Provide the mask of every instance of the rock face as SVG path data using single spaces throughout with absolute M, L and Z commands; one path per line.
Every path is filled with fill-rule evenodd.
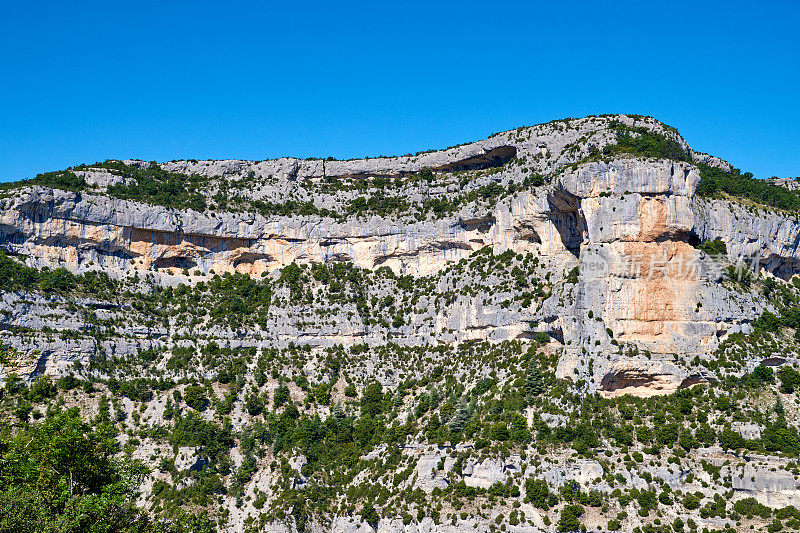
M 714 447 L 716 431 L 754 441 L 763 437 L 771 416 L 729 423 L 724 414 L 684 419 L 695 433 L 673 423 L 675 434 L 642 432 L 628 423 L 647 411 L 613 414 L 621 433 L 592 426 L 590 433 L 604 432 L 593 453 L 579 457 L 577 436 L 560 451 L 527 444 L 524 433 L 571 434 L 578 419 L 561 395 L 539 413 L 529 391 L 513 413 L 491 391 L 532 388 L 533 376 L 514 373 L 536 357 L 578 401 L 664 395 L 715 378 L 716 350 L 735 334 L 752 332 L 754 320 L 772 308 L 763 294 L 737 286 L 723 274 L 742 257 L 770 276 L 788 280 L 800 271 L 800 219 L 731 201 L 697 198 L 701 164 L 730 170 L 728 162 L 692 150 L 674 130 L 650 118 L 621 115 L 562 121 L 499 133 L 484 140 L 434 152 L 364 160 L 176 161 L 155 165 L 201 182 L 206 211 L 120 199 L 118 192 L 136 180 L 110 166 L 72 169 L 85 184 L 78 192 L 24 182 L 0 194 L 0 249 L 31 267 L 107 274 L 122 287 L 111 296 L 13 288 L 0 301 L 0 379 L 16 372 L 29 382 L 38 375 L 112 378 L 111 368 L 139 368 L 152 381 L 114 405 L 114 416 L 137 430 L 135 459 L 169 459 L 147 480 L 143 491 L 151 494 L 157 481 L 190 488 L 199 482 L 228 487 L 210 499 L 231 532 L 257 526 L 262 531 L 297 531 L 294 519 L 265 518 L 264 510 L 286 502 L 284 490 L 302 492 L 330 475 L 313 454 L 266 444 L 276 423 L 307 416 L 320 417 L 302 427 L 303 438 L 313 439 L 323 423 L 351 417 L 366 407 L 347 386 L 376 381 L 392 393 L 392 436 L 419 421 L 419 434 L 375 445 L 370 452 L 346 460 L 358 466 L 347 486 L 381 490 L 390 478 L 396 489 L 427 498 L 456 492 L 514 498 L 514 519 L 491 506 L 455 507 L 446 521 L 423 513 L 360 519 L 344 497 L 329 521 L 303 523 L 306 531 L 449 532 L 502 529 L 506 531 L 555 530 L 548 511 L 525 500 L 526 479 L 544 480 L 554 490 L 577 482 L 584 490 L 611 495 L 619 487 L 690 492 L 713 498 L 722 478 L 733 500 L 752 497 L 769 506 L 800 505 L 794 463 L 780 458 L 739 456 Z M 248 426 L 220 465 L 215 446 L 159 441 L 166 420 L 177 423 L 189 383 L 196 403 L 198 424 L 224 412 L 226 429 Z M 614 150 L 621 126 L 636 135 L 657 134 L 677 145 L 681 161 L 640 157 Z M 424 435 L 468 418 L 480 402 L 494 417 L 474 426 L 474 435 L 452 445 Z M 780 366 L 793 357 L 768 350 L 744 354 L 741 367 Z M 217 302 L 215 292 L 240 280 L 268 289 L 261 293 L 247 284 L 245 296 Z M 710 257 L 696 245 L 718 238 L 726 245 L 727 257 Z M 678 449 L 668 460 L 649 447 L 655 437 Z M 590 530 L 611 527 L 595 508 L 584 519 Z M 711 431 L 710 448 L 699 449 L 678 437 L 706 438 Z M 645 524 L 629 507 L 624 531 Z M 155 170 L 152 163 L 130 160 L 127 168 Z M 773 396 L 767 406 L 727 406 L 772 413 Z M 295 411 L 279 411 L 278 388 Z M 434 370 L 452 378 L 440 386 L 429 377 Z M 677 506 L 664 512 L 665 523 L 681 516 Z M 626 450 L 612 457 L 611 434 Z M 725 527 L 712 516 L 699 526 Z M 370 421 L 349 429 L 368 434 Z M 207 479 L 207 465 L 224 466 Z M 503 444 L 480 442 L 487 433 Z M 292 272 L 308 282 L 293 285 Z M 248 297 L 265 305 L 246 307 Z
M 732 478 L 732 485 L 734 490 L 744 495 L 754 497 L 763 504 L 773 507 L 782 507 L 788 505 L 796 505 L 800 499 L 800 495 L 795 478 L 791 472 L 776 469 L 774 461 L 767 457 L 762 457 L 758 464 L 749 463 L 734 471 Z
M 488 230 L 477 220 L 454 219 L 408 224 L 374 218 L 341 223 L 318 217 L 266 217 L 250 214 L 227 214 L 214 217 L 194 212 L 176 212 L 163 208 L 84 194 L 32 187 L 12 201 L 6 201 L 0 225 L 10 249 L 33 256 L 32 261 L 45 266 L 64 265 L 76 270 L 85 269 L 88 263 L 95 263 L 120 274 L 133 270 L 155 270 L 162 275 L 180 275 L 183 269 L 220 272 L 241 272 L 255 275 L 274 270 L 294 261 L 301 263 L 347 261 L 364 268 L 387 266 L 400 272 L 423 275 L 438 271 L 444 264 L 466 257 L 472 251 L 486 245 L 513 246 L 523 250 L 529 243 L 519 225 L 526 214 L 526 202 L 500 210 L 491 218 L 486 219 Z
M 693 208 L 697 222 L 693 230 L 703 240 L 721 239 L 726 245 L 730 258 L 746 258 L 750 264 L 787 280 L 800 271 L 800 220 L 795 216 L 788 216 L 784 213 L 744 206 L 735 202 L 720 200 L 695 202 Z
M 644 165 L 637 161 L 623 161 L 618 163 L 589 165 L 576 175 L 568 175 L 563 180 L 564 190 L 580 198 L 580 212 L 585 222 L 585 250 L 582 263 L 585 272 L 579 289 L 583 311 L 591 310 L 612 330 L 619 340 L 643 343 L 656 351 L 665 352 L 688 348 L 696 351 L 695 347 L 686 346 L 687 335 L 684 328 L 696 319 L 690 313 L 695 303 L 690 296 L 696 294 L 701 273 L 690 269 L 700 263 L 699 253 L 686 242 L 694 222 L 691 201 L 700 175 L 688 165 L 665 163 Z
M 742 301 L 733 301 L 716 283 L 720 276 L 720 266 L 688 243 L 696 224 L 693 205 L 699 174 L 691 164 L 624 160 L 614 162 L 589 164 L 562 176 L 551 195 L 552 203 L 569 215 L 568 234 L 564 240 L 579 257 L 580 271 L 571 315 L 561 319 L 563 337 L 573 340 L 559 366 L 560 376 L 571 377 L 577 370 L 590 373 L 592 383 L 605 395 L 635 394 L 644 396 L 674 392 L 691 374 L 666 360 L 650 361 L 635 357 L 603 358 L 589 371 L 586 358 L 577 354 L 589 351 L 604 355 L 615 350 L 613 343 L 630 343 L 659 357 L 671 360 L 674 355 L 690 356 L 709 353 L 717 346 L 719 334 L 740 330 Z M 755 319 L 761 306 L 747 301 Z
M 196 447 L 180 447 L 175 458 L 175 467 L 178 471 L 193 470 L 199 471 L 208 463 L 208 459 L 204 457 L 200 454 L 200 449 Z
M 239 184 L 241 197 L 309 199 L 333 209 L 344 207 L 360 193 L 352 188 L 316 190 L 327 179 L 363 180 L 378 176 L 400 180 L 397 192 L 413 201 L 436 197 L 459 204 L 449 216 L 269 216 L 252 212 L 178 210 L 105 196 L 104 190 L 127 179 L 108 171 L 89 168 L 80 172 L 94 190 L 74 192 L 36 186 L 17 188 L 0 200 L 0 241 L 6 250 L 25 255 L 31 267 L 65 267 L 77 273 L 100 269 L 116 277 L 143 272 L 165 285 L 196 281 L 206 273 L 242 272 L 253 276 L 268 275 L 289 264 L 348 262 L 367 270 L 387 266 L 399 274 L 432 275 L 484 248 L 544 257 L 553 276 L 561 277 L 578 266 L 575 282 L 563 285 L 534 313 L 520 309 L 488 309 L 476 301 L 457 301 L 448 317 L 437 317 L 439 333 L 408 333 L 408 342 L 520 339 L 544 330 L 563 345 L 558 376 L 587 381 L 587 388 L 609 394 L 650 394 L 671 392 L 694 373 L 670 362 L 676 357 L 707 356 L 727 333 L 745 331 L 764 306 L 743 293 L 732 297 L 717 283 L 721 275 L 719 264 L 689 244 L 691 238 L 724 240 L 731 259 L 744 255 L 757 257 L 762 268 L 786 279 L 800 268 L 800 221 L 769 212 L 755 212 L 732 202 L 704 200 L 694 197 L 700 176 L 692 163 L 636 158 L 572 164 L 614 142 L 611 121 L 670 135 L 697 162 L 730 168 L 724 161 L 693 152 L 684 140 L 654 120 L 622 116 L 589 118 L 500 133 L 486 140 L 441 151 L 401 157 L 343 161 L 281 159 L 270 161 L 183 161 L 160 164 L 164 170 L 222 179 L 209 194 L 231 183 Z M 361 325 L 347 320 L 334 332 L 281 332 L 282 338 L 320 346 L 369 336 Z M 509 187 L 532 173 L 553 176 L 548 184 L 516 189 L 490 205 L 478 200 L 488 186 Z M 54 351 L 44 348 L 51 369 L 84 357 L 69 347 Z M 654 362 L 618 353 L 627 344 L 650 353 Z M 404 178 L 424 168 L 433 168 L 436 178 L 428 183 Z M 30 326 L 38 320 L 15 311 L 8 323 Z M 462 194 L 473 194 L 477 200 L 457 203 Z M 459 180 L 454 172 L 468 173 L 472 180 Z M 145 169 L 150 163 L 127 161 Z
M 101 196 L 109 185 L 118 185 L 121 178 L 104 170 L 89 169 L 78 172 L 100 195 L 27 187 L 4 199 L 0 236 L 10 249 L 31 255 L 40 264 L 62 264 L 76 270 L 92 262 L 112 271 L 156 269 L 179 273 L 183 268 L 260 274 L 296 260 L 302 262 L 349 261 L 366 268 L 383 265 L 416 275 L 427 275 L 483 246 L 521 251 L 540 243 L 542 253 L 554 253 L 574 244 L 575 233 L 561 224 L 573 224 L 572 208 L 542 190 L 522 194 L 483 213 L 475 213 L 476 205 L 466 205 L 451 217 L 412 223 L 406 218 L 351 218 L 343 222 L 318 216 L 265 217 L 252 213 L 180 211 Z M 315 191 L 325 178 L 402 177 L 429 167 L 441 173 L 434 183 L 403 186 L 399 192 L 413 201 L 438 196 L 446 198 L 491 184 L 507 184 L 535 172 L 546 176 L 586 156 L 590 147 L 599 149 L 615 141 L 608 127 L 612 120 L 669 134 L 661 123 L 623 116 L 585 119 L 500 133 L 487 140 L 414 156 L 342 161 L 280 159 L 271 161 L 186 161 L 161 164 L 162 169 L 209 177 L 234 178 L 240 197 L 257 200 L 313 199 L 315 204 L 336 208 L 358 196 L 357 190 Z M 649 195 L 675 193 L 671 181 L 682 181 L 681 197 L 690 198 L 698 176 L 665 175 L 659 165 L 639 162 L 634 183 L 627 184 L 633 170 L 614 167 L 604 183 L 591 184 L 592 176 L 604 173 L 594 166 L 589 175 L 564 177 L 563 191 L 580 185 L 573 195 L 589 198 L 612 186 L 618 194 L 628 190 Z M 464 183 L 456 182 L 453 172 L 488 168 L 502 170 Z M 625 229 L 594 225 L 592 239 Z M 665 204 L 666 216 L 681 216 L 670 198 Z M 209 195 L 231 185 L 227 181 L 210 190 Z M 675 137 L 688 153 L 694 154 L 682 138 Z M 151 163 L 126 161 L 142 168 Z M 598 208 L 611 208 L 611 199 Z

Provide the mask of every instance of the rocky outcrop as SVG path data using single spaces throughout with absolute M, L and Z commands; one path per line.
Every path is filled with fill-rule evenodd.
M 493 214 L 469 204 L 448 218 L 418 221 L 413 218 L 351 218 L 344 222 L 316 216 L 266 218 L 251 211 L 241 213 L 180 211 L 114 199 L 103 194 L 106 187 L 126 182 L 103 168 L 78 171 L 97 194 L 67 192 L 35 187 L 20 189 L 1 200 L 0 240 L 8 249 L 29 255 L 40 265 L 62 265 L 77 271 L 92 263 L 113 272 L 154 269 L 179 275 L 183 269 L 220 272 L 237 271 L 258 275 L 292 262 L 349 261 L 366 268 L 382 266 L 417 275 L 429 274 L 483 246 L 519 249 L 548 236 L 530 224 L 528 212 L 537 205 L 527 195 Z M 385 176 L 402 177 L 428 167 L 436 169 L 439 177 L 432 183 L 405 184 L 396 192 L 411 201 L 423 202 L 434 196 L 450 201 L 460 194 L 486 186 L 520 181 L 531 172 L 547 175 L 587 154 L 589 147 L 577 141 L 588 137 L 599 148 L 615 140 L 607 128 L 609 119 L 589 118 L 570 122 L 567 129 L 555 123 L 501 133 L 483 141 L 411 156 L 342 161 L 302 160 L 287 158 L 268 161 L 181 161 L 161 164 L 162 169 L 213 178 L 208 194 L 229 193 L 234 179 L 238 196 L 248 200 L 304 200 L 337 212 L 361 193 L 346 187 L 329 193 L 315 191 L 320 178 L 349 177 L 356 179 Z M 500 171 L 487 176 L 475 175 L 466 184 L 451 177 L 452 172 L 504 165 Z M 659 122 L 619 116 L 618 121 L 660 129 Z M 146 168 L 152 163 L 125 161 Z
M 741 259 L 756 270 L 762 269 L 774 275 L 787 280 L 800 271 L 800 219 L 782 212 L 749 206 L 726 200 L 705 201 L 699 200 L 693 205 L 696 221 L 694 230 L 700 240 L 720 239 L 726 243 L 729 258 L 734 261 Z
M 754 497 L 763 504 L 775 508 L 800 504 L 800 494 L 795 477 L 791 472 L 783 469 L 784 463 L 765 456 L 749 458 L 749 462 L 734 470 L 731 477 L 733 490 L 745 497 Z
M 175 457 L 174 464 L 176 470 L 180 472 L 181 471 L 191 470 L 200 471 L 209 462 L 208 458 L 203 456 L 199 447 L 180 447 Z
M 689 375 L 687 370 L 670 362 L 674 355 L 707 354 L 715 349 L 720 336 L 740 329 L 743 301 L 752 312 L 751 320 L 760 312 L 761 306 L 744 296 L 732 300 L 728 291 L 718 285 L 721 266 L 688 243 L 695 226 L 694 193 L 700 177 L 697 168 L 685 163 L 622 160 L 609 163 L 592 163 L 564 175 L 557 184 L 555 194 L 572 200 L 559 202 L 573 205 L 573 235 L 580 234 L 579 264 L 580 275 L 575 281 L 573 314 L 561 320 L 564 338 L 573 339 L 559 365 L 559 376 L 584 378 L 606 395 L 626 394 L 649 395 L 673 392 Z M 618 359 L 624 344 L 631 344 L 665 360 Z M 586 353 L 602 356 L 594 359 Z
M 755 255 L 764 269 L 787 279 L 800 268 L 800 223 L 795 219 L 725 201 L 706 201 L 693 196 L 700 178 L 697 168 L 691 163 L 637 158 L 577 163 L 615 140 L 612 121 L 649 129 L 674 138 L 695 162 L 726 168 L 726 162 L 693 151 L 674 131 L 652 119 L 620 115 L 566 121 L 502 132 L 485 140 L 438 151 L 406 156 L 344 161 L 281 159 L 269 161 L 181 161 L 159 164 L 163 169 L 208 177 L 216 188 L 235 183 L 240 197 L 251 200 L 309 199 L 334 211 L 360 194 L 359 188 L 314 189 L 327 178 L 362 180 L 388 176 L 399 180 L 395 192 L 416 203 L 435 197 L 451 203 L 469 192 L 472 199 L 445 216 L 264 216 L 255 212 L 178 210 L 119 199 L 103 194 L 107 186 L 125 183 L 125 179 L 105 169 L 80 170 L 92 192 L 73 192 L 35 186 L 13 189 L 0 198 L 0 245 L 37 267 L 65 267 L 77 273 L 100 269 L 119 279 L 140 271 L 165 285 L 197 281 L 209 273 L 240 272 L 259 277 L 293 263 L 349 262 L 368 270 L 386 266 L 398 274 L 433 275 L 482 248 L 537 256 L 559 284 L 537 309 L 491 305 L 479 298 L 459 298 L 425 325 L 418 317 L 402 328 L 398 337 L 409 343 L 526 339 L 543 330 L 554 339 L 551 348 L 561 350 L 558 374 L 610 395 L 668 393 L 695 374 L 673 360 L 708 356 L 728 333 L 748 330 L 750 322 L 762 312 L 764 304 L 747 293 L 732 294 L 719 283 L 722 265 L 690 245 L 691 240 L 720 238 L 727 244 L 730 260 L 742 255 Z M 276 315 L 269 330 L 250 342 L 299 342 L 317 348 L 337 343 L 384 342 L 383 334 L 372 331 L 350 313 L 339 318 L 335 325 L 294 327 L 297 321 Z M 169 337 L 170 332 L 130 326 L 128 345 L 51 348 L 43 342 L 37 368 L 55 369 L 85 360 L 98 350 L 136 350 Z M 4 321 L 10 325 L 75 329 L 83 326 L 33 310 L 25 311 L 9 304 Z M 512 190 L 487 203 L 477 194 L 491 186 Z M 532 173 L 551 177 L 548 184 L 520 187 Z M 433 180 L 401 180 L 425 168 L 435 169 Z M 624 350 L 646 351 L 653 359 L 622 358 Z M 127 161 L 143 168 L 152 163 Z
M 256 275 L 279 268 L 294 261 L 301 263 L 347 261 L 368 269 L 387 266 L 399 272 L 424 275 L 439 271 L 446 263 L 456 261 L 487 245 L 501 248 L 530 249 L 534 243 L 525 228 L 533 205 L 529 193 L 508 205 L 498 206 L 494 216 L 482 223 L 460 218 L 405 224 L 377 218 L 340 222 L 319 217 L 265 217 L 255 214 L 223 214 L 212 216 L 190 211 L 177 211 L 109 198 L 36 187 L 23 190 L 18 197 L 4 200 L 0 228 L 6 249 L 31 256 L 31 263 L 37 266 L 65 266 L 75 271 L 83 271 L 94 263 L 119 276 L 131 270 L 154 271 L 161 274 L 181 275 L 183 269 L 218 272 L 235 271 Z
M 673 392 L 685 384 L 692 385 L 704 381 L 703 375 L 690 375 L 686 369 L 664 361 L 652 361 L 645 359 L 617 359 L 606 369 L 599 386 L 598 390 L 604 397 L 614 397 L 629 394 L 641 397 L 646 397 Z

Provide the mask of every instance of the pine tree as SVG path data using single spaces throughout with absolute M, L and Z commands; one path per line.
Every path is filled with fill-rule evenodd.
M 462 397 L 451 419 L 448 423 L 448 429 L 453 433 L 458 433 L 462 431 L 470 419 L 471 415 L 467 402 Z
M 782 402 L 779 396 L 776 399 L 776 403 L 774 409 L 775 413 L 777 414 L 777 418 L 776 422 L 785 419 L 785 410 Z
M 528 366 L 526 384 L 525 386 L 526 392 L 529 397 L 535 397 L 545 392 L 544 380 L 535 359 L 531 359 Z
M 435 386 L 431 388 L 429 395 L 429 409 L 433 410 L 439 406 L 441 399 L 441 395 Z

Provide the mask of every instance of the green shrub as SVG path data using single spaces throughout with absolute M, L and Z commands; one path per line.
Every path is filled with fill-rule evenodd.
M 694 510 L 700 507 L 700 497 L 693 493 L 687 493 L 682 500 L 682 503 L 685 508 L 690 510 Z
M 704 164 L 697 164 L 700 171 L 701 179 L 696 192 L 701 196 L 714 196 L 721 192 L 737 197 L 745 198 L 757 203 L 793 212 L 800 210 L 800 192 L 770 183 L 764 180 L 754 178 L 752 173 L 747 172 L 742 174 L 739 169 L 733 169 L 729 172 L 716 167 L 712 167 Z
M 718 238 L 702 242 L 696 247 L 705 252 L 709 255 L 714 256 L 723 256 L 727 255 L 727 248 L 725 242 Z
M 124 199 L 128 199 L 173 208 L 186 208 L 198 211 L 204 211 L 207 207 L 206 198 L 199 190 L 206 178 L 196 175 L 191 176 L 175 172 L 168 172 L 162 169 L 157 164 L 152 163 L 146 168 L 141 168 L 116 161 L 107 161 L 91 167 L 108 169 L 125 178 L 125 183 L 108 186 L 107 191 L 109 195 Z
M 800 372 L 790 366 L 784 365 L 779 371 L 778 373 L 780 381 L 780 391 L 783 393 L 793 393 L 798 386 L 800 386 Z
M 289 398 L 290 394 L 288 387 L 284 385 L 280 385 L 275 391 L 273 397 L 273 405 L 276 409 L 284 405 Z
M 117 447 L 113 440 L 82 421 L 78 408 L 52 412 L 42 421 L 21 432 L 13 438 L 5 434 L 0 436 L 0 530 L 24 533 L 43 531 L 111 531 L 123 533 L 154 531 L 146 514 L 135 505 L 136 491 L 146 471 L 139 463 L 121 463 L 114 457 Z
M 535 506 L 542 509 L 547 510 L 549 507 L 550 492 L 549 487 L 546 481 L 542 479 L 537 479 L 529 478 L 525 480 L 525 486 L 526 492 L 525 501 L 531 503 Z
M 371 382 L 365 389 L 361 401 L 361 411 L 362 415 L 375 416 L 381 413 L 383 400 L 382 387 L 380 383 L 376 382 Z
M 581 523 L 579 519 L 584 513 L 584 508 L 580 505 L 572 504 L 570 505 L 566 505 L 561 511 L 557 526 L 558 532 L 573 532 L 586 529 Z
M 36 402 L 55 397 L 58 391 L 48 375 L 40 375 L 33 383 L 30 388 L 28 397 L 31 401 Z
M 204 387 L 198 386 L 188 386 L 184 392 L 184 400 L 188 406 L 198 411 L 204 411 L 208 405 L 209 401 L 206 395 Z
M 734 511 L 741 515 L 748 517 L 757 516 L 766 519 L 770 517 L 771 513 L 771 509 L 768 507 L 761 504 L 754 498 L 748 497 L 735 502 L 733 506 Z

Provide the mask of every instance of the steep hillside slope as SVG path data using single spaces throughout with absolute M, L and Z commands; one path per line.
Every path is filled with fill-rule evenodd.
M 797 189 L 751 179 L 718 158 L 694 152 L 675 130 L 649 117 L 618 115 L 565 120 L 498 133 L 485 140 L 416 155 L 358 160 L 184 161 L 108 161 L 40 175 L 0 190 L 0 338 L 5 422 L 13 432 L 66 404 L 115 435 L 122 456 L 149 464 L 139 498 L 163 528 L 181 529 L 200 522 L 223 530 L 452 531 L 598 528 L 652 531 L 745 528 L 775 520 L 800 525 L 797 471 L 798 357 L 800 242 Z

